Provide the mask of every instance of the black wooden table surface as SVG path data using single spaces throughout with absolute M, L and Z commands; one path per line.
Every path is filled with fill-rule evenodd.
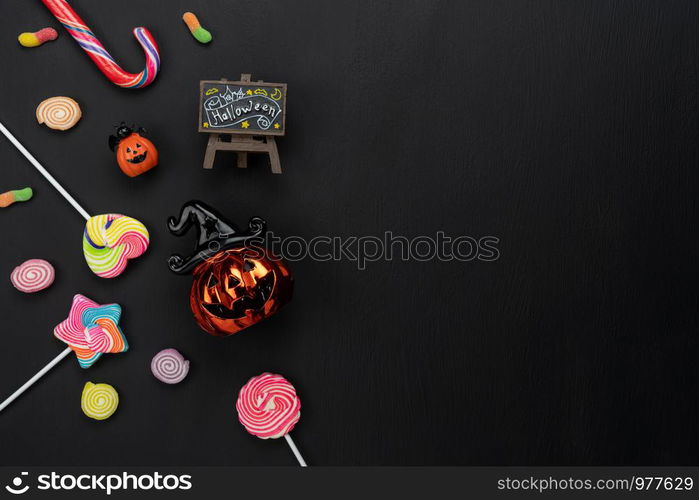
M 693 1 L 378 1 L 186 0 L 98 2 L 71 2 L 125 69 L 140 70 L 144 59 L 129 30 L 148 25 L 160 45 L 164 67 L 153 86 L 128 92 L 109 83 L 38 0 L 3 0 L 0 10 L 0 118 L 92 213 L 122 212 L 141 219 L 151 230 L 152 247 L 117 280 L 101 280 L 88 271 L 81 252 L 82 218 L 0 137 L 0 192 L 31 185 L 35 199 L 0 211 L 1 399 L 62 350 L 51 329 L 67 315 L 73 293 L 124 306 L 122 326 L 132 347 L 127 354 L 107 356 L 85 371 L 70 357 L 0 415 L 0 464 L 53 465 L 293 465 L 295 460 L 283 441 L 262 441 L 248 435 L 237 422 L 234 405 L 237 392 L 248 378 L 265 370 L 282 373 L 295 383 L 303 402 L 301 421 L 292 435 L 311 465 L 475 464 L 695 464 L 699 462 L 698 398 L 699 358 L 697 260 L 699 6 Z M 296 278 L 295 300 L 275 317 L 233 337 L 218 340 L 196 327 L 187 304 L 191 278 L 172 275 L 165 265 L 170 253 L 188 251 L 194 241 L 170 236 L 164 223 L 189 199 L 203 199 L 241 225 L 252 215 L 264 216 L 275 233 L 287 236 L 383 236 L 386 230 L 409 238 L 444 234 L 499 237 L 496 262 L 379 260 L 360 271 L 352 260 L 291 262 Z M 272 175 L 263 157 L 252 158 L 248 170 L 236 170 L 234 155 L 220 154 L 212 171 L 201 169 L 207 136 L 196 131 L 199 79 L 238 78 L 242 72 L 267 81 L 288 83 L 287 136 L 278 140 L 284 175 Z M 119 171 L 106 139 L 121 120 L 143 125 L 161 152 L 160 166 L 132 180 Z M 53 95 L 70 95 L 81 104 L 85 116 L 75 129 L 61 134 L 36 124 L 35 105 Z M 57 267 L 57 283 L 41 294 L 24 295 L 11 288 L 9 273 L 28 258 L 47 258 Z M 111 383 L 122 397 L 118 412 L 106 422 L 91 421 L 80 411 L 80 394 L 85 381 Z M 179 386 L 163 386 L 148 371 L 152 355 L 173 346 L 192 361 L 191 375 Z M 50 25 L 60 30 L 59 40 L 35 49 L 20 48 L 16 35 Z M 215 37 L 210 47 L 196 43 L 180 19 L 185 10 L 193 10 Z

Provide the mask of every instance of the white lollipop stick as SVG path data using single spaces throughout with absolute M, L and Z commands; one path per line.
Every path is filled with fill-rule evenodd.
M 34 157 L 12 134 L 0 121 L 0 130 L 7 138 L 27 159 L 57 190 L 86 220 L 90 219 L 90 216 L 86 210 L 78 204 L 78 203 Z
M 299 451 L 290 435 L 291 434 L 285 434 L 284 437 L 292 451 L 299 463 L 300 467 L 307 467 L 306 463 Z M 1 406 L 0 409 L 1 411 Z
M 16 399 L 30 387 L 64 358 L 72 352 L 72 348 L 68 347 L 63 351 L 39 371 L 4 401 L 0 405 L 0 411 L 4 410 L 6 407 Z

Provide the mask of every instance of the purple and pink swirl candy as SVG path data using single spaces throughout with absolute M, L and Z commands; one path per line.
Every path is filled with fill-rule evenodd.
M 156 379 L 167 384 L 176 384 L 182 381 L 187 375 L 189 371 L 189 361 L 184 358 L 176 349 L 168 348 L 157 353 L 153 358 L 151 364 L 151 370 Z

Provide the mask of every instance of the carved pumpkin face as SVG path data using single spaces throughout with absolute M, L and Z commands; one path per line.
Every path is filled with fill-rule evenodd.
M 291 299 L 293 288 L 293 279 L 287 266 L 281 259 L 268 257 L 262 250 L 248 247 L 223 250 L 196 267 L 193 272 L 193 284 L 190 295 L 190 305 L 195 318 L 200 327 L 212 335 L 227 336 L 249 327 L 274 314 Z
M 158 152 L 153 143 L 148 139 L 135 132 L 119 141 L 116 153 L 118 164 L 123 173 L 130 177 L 134 177 L 143 173 L 158 165 Z

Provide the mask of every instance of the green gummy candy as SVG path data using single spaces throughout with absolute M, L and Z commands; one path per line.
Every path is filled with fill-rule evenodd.
M 202 27 L 201 27 L 192 32 L 192 33 L 196 40 L 200 42 L 201 43 L 207 43 L 211 42 L 212 38 L 212 37 L 211 33 Z
M 33 193 L 32 188 L 28 187 L 26 188 L 12 191 L 15 201 L 23 202 L 32 199 Z

